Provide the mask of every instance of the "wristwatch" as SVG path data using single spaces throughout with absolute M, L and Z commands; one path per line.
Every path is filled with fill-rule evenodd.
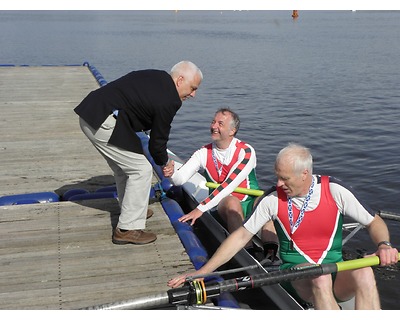
M 388 241 L 382 241 L 378 243 L 377 247 L 378 247 L 383 244 L 387 246 L 393 247 L 392 246 L 392 244 Z

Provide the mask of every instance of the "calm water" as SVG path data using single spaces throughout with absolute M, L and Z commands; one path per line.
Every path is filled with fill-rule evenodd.
M 175 63 L 184 59 L 193 60 L 204 72 L 204 81 L 194 100 L 186 102 L 175 118 L 168 147 L 185 159 L 198 147 L 209 141 L 209 124 L 217 108 L 227 105 L 239 113 L 242 122 L 238 137 L 254 145 L 258 156 L 257 172 L 262 186 L 266 187 L 274 181 L 273 164 L 276 153 L 291 140 L 309 146 L 314 154 L 315 172 L 336 176 L 352 185 L 372 207 L 385 211 L 400 213 L 396 202 L 400 194 L 400 151 L 399 134 L 400 116 L 399 63 L 400 41 L 400 12 L 301 11 L 298 20 L 292 20 L 290 11 L 97 11 L 0 11 L 0 64 L 31 65 L 56 64 L 80 64 L 87 60 L 100 71 L 108 82 L 134 69 L 151 68 L 169 69 Z M 399 309 L 400 283 L 398 268 L 376 269 L 383 309 Z M 358 252 L 372 252 L 373 248 L 365 232 L 360 232 L 350 244 Z M 394 245 L 400 247 L 399 222 L 387 221 Z

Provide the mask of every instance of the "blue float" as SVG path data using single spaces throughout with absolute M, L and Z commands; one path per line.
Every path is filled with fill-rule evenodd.
M 70 189 L 63 194 L 61 198 L 62 201 L 69 201 L 70 198 L 76 195 L 82 194 L 86 194 L 90 192 L 89 191 L 85 189 Z
M 108 191 L 110 192 L 99 192 L 87 193 L 77 194 L 70 197 L 69 200 L 70 201 L 85 200 L 96 199 L 115 198 L 115 199 L 118 197 L 116 192 Z
M 40 192 L 38 193 L 32 193 L 12 195 L 4 196 L 0 197 L 0 206 L 9 205 L 29 204 L 40 203 L 58 202 L 60 199 L 59 195 L 53 192 Z
M 112 185 L 108 186 L 102 187 L 96 190 L 95 192 L 108 192 L 112 191 L 113 192 L 117 192 L 117 190 L 116 185 Z

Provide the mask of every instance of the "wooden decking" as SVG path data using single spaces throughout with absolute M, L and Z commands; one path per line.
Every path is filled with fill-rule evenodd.
M 141 246 L 130 245 L 118 246 L 111 243 L 112 227 L 118 219 L 119 208 L 115 198 L 72 202 L 66 201 L 43 204 L 33 204 L 9 206 L 0 206 L 0 309 L 6 310 L 39 309 L 76 309 L 154 295 L 168 290 L 166 283 L 169 278 L 193 267 L 160 204 L 156 202 L 150 205 L 156 214 L 147 221 L 147 228 L 158 235 L 157 242 Z M 113 183 L 111 171 L 104 160 L 91 145 L 79 128 L 78 119 L 72 109 L 91 91 L 99 86 L 86 66 L 39 67 L 0 67 L 0 196 L 36 192 L 53 191 L 60 195 L 69 189 L 84 188 L 90 191 Z

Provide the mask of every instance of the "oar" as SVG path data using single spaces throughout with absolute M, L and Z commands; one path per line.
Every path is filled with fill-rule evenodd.
M 391 220 L 400 221 L 400 215 L 393 213 L 387 212 L 383 212 L 383 211 L 378 213 L 380 217 L 384 219 Z
M 262 196 L 264 193 L 264 191 L 256 189 L 243 188 L 239 187 L 234 189 L 234 192 L 244 194 L 255 196 Z M 400 221 L 400 215 L 398 214 L 383 211 L 378 213 L 379 216 L 384 219 L 391 220 Z M 209 188 L 213 188 L 213 189 L 217 188 L 221 185 L 216 183 L 210 182 L 206 182 L 207 183 L 205 185 Z
M 306 266 L 294 268 L 268 273 L 251 276 L 246 276 L 215 283 L 206 283 L 202 280 L 191 280 L 189 277 L 183 287 L 171 289 L 166 292 L 145 298 L 130 300 L 85 308 L 90 310 L 97 309 L 117 309 L 121 310 L 126 309 L 150 309 L 168 305 L 196 305 L 205 304 L 208 298 L 217 296 L 224 292 L 233 292 L 241 290 L 255 288 L 267 285 L 271 285 L 286 281 L 292 281 L 307 278 L 315 277 L 321 275 L 379 265 L 380 261 L 378 256 L 376 256 L 345 261 L 334 263 Z M 200 278 L 208 275 L 199 275 Z
M 252 189 L 238 187 L 234 189 L 234 192 L 250 195 L 255 196 L 260 196 L 264 194 L 264 193 L 262 190 Z M 217 188 L 221 185 L 216 183 L 210 182 L 206 182 L 206 186 L 210 188 Z

